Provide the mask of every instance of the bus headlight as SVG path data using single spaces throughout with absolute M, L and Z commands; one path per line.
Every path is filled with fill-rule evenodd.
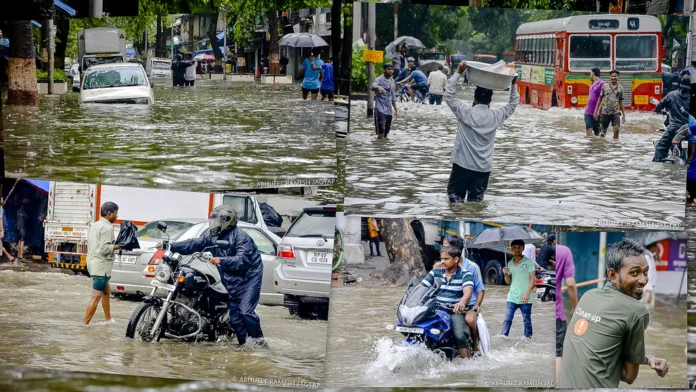
M 574 96 L 571 99 L 571 103 L 575 105 L 576 104 L 578 103 L 578 98 Z

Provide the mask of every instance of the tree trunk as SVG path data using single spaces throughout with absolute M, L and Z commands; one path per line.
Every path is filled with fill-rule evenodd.
M 188 27 L 189 35 L 188 41 L 191 48 L 190 51 L 192 52 L 196 51 L 196 48 L 194 44 L 195 38 L 193 26 L 194 26 L 193 15 L 189 15 Z
M 399 285 L 404 285 L 408 283 L 412 276 L 423 276 L 425 272 L 421 249 L 408 219 L 402 218 L 394 219 L 378 219 L 378 225 L 383 238 L 390 264 L 382 277 L 387 281 Z
M 10 51 L 8 79 L 8 93 L 7 104 L 21 106 L 38 106 L 39 101 L 37 87 L 35 53 L 31 21 L 9 22 L 10 28 L 9 36 L 10 46 Z
M 267 12 L 267 16 L 269 24 L 270 35 L 269 50 L 269 74 L 276 75 L 280 73 L 280 58 L 278 40 L 279 42 L 278 25 L 278 10 L 271 10 Z
M 334 78 L 336 82 L 334 85 L 334 91 L 338 90 L 341 79 L 341 25 L 342 15 L 341 8 L 342 0 L 332 0 L 331 17 L 331 41 L 332 51 L 331 55 L 333 58 Z
M 214 73 L 222 73 L 222 56 L 220 50 L 220 46 L 218 43 L 217 34 L 217 30 L 216 30 L 218 18 L 219 13 L 214 13 L 210 15 L 210 22 L 208 32 L 208 37 L 211 43 L 215 58 Z
M 341 64 L 340 68 L 339 85 L 340 89 L 339 94 L 346 96 L 350 96 L 350 77 L 351 69 L 352 47 L 352 21 L 353 3 L 348 0 L 345 2 L 348 6 L 342 14 L 344 23 L 343 28 L 343 41 L 341 47 L 341 54 L 340 58 Z
M 163 26 L 162 15 L 157 14 L 157 19 L 156 31 L 155 44 L 155 57 L 164 57 L 162 51 L 163 53 L 163 46 L 162 44 L 164 40 L 163 33 Z
M 56 47 L 54 60 L 56 69 L 64 69 L 67 46 L 68 41 L 69 37 L 69 33 L 70 19 L 66 18 L 61 18 L 55 20 L 57 32 L 56 33 Z

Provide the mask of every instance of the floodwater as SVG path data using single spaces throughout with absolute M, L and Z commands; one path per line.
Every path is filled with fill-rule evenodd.
M 507 286 L 487 286 L 482 309 L 491 337 L 491 348 L 490 357 L 469 360 L 455 359 L 451 362 L 442 359 L 425 348 L 400 346 L 403 336 L 399 333 L 385 328 L 396 323 L 396 308 L 404 292 L 404 288 L 368 288 L 358 286 L 333 287 L 329 320 L 329 337 L 327 348 L 326 386 L 333 386 L 434 387 L 554 387 L 555 381 L 555 302 L 536 302 L 533 307 L 532 320 L 534 334 L 532 340 L 524 341 L 522 319 L 519 310 L 515 316 L 509 337 L 502 337 L 501 333 L 506 304 Z
M 299 181 L 295 186 L 334 185 L 336 177 L 336 150 L 334 126 L 334 106 L 328 102 L 302 101 L 299 85 L 268 85 L 199 80 L 193 88 L 170 87 L 171 79 L 155 79 L 155 105 L 78 104 L 78 93 L 71 93 L 52 97 L 42 96 L 39 108 L 4 107 L 6 171 L 9 176 L 130 186 L 158 187 L 196 191 L 250 187 L 278 187 L 273 182 Z
M 187 343 L 166 339 L 159 343 L 144 343 L 124 338 L 129 317 L 139 303 L 129 300 L 111 299 L 111 312 L 116 324 L 105 324 L 101 304 L 90 325 L 82 326 L 82 320 L 91 290 L 91 279 L 62 273 L 42 272 L 18 272 L 4 269 L 0 274 L 0 331 L 3 345 L 0 355 L 0 366 L 20 366 L 62 371 L 90 372 L 167 378 L 208 380 L 235 383 L 245 383 L 303 388 L 320 386 L 324 379 L 325 343 L 327 332 L 327 322 L 301 320 L 290 315 L 284 307 L 261 306 L 257 308 L 269 349 L 237 348 L 236 342 L 202 343 Z
M 655 300 L 655 306 L 650 312 L 650 320 L 645 340 L 645 348 L 646 354 L 667 359 L 669 366 L 668 374 L 663 378 L 659 377 L 653 370 L 646 366 L 641 366 L 638 376 L 632 385 L 621 382 L 618 388 L 629 389 L 660 388 L 687 388 L 687 363 L 685 355 L 685 349 L 687 345 L 687 321 L 686 314 L 687 300 L 683 294 L 679 299 L 674 295 L 665 295 L 657 294 Z M 564 298 L 567 319 L 570 320 L 571 303 L 567 294 Z M 689 310 L 693 307 L 691 303 L 692 299 L 689 299 Z M 691 333 L 689 333 L 689 341 L 691 341 Z M 693 282 L 689 280 L 689 286 Z
M 377 141 L 374 131 L 374 120 L 366 117 L 366 101 L 353 101 L 351 109 L 351 131 L 347 140 L 346 213 L 369 215 L 406 216 L 458 219 L 489 220 L 501 222 L 530 222 L 562 225 L 626 227 L 640 225 L 653 229 L 678 229 L 683 227 L 685 191 L 685 171 L 683 167 L 651 162 L 654 150 L 653 142 L 660 137 L 655 131 L 664 120 L 663 116 L 645 112 L 629 112 L 618 142 L 601 138 L 586 138 L 583 111 L 556 108 L 546 111 L 519 104 L 515 113 L 497 132 L 494 165 L 484 202 L 451 206 L 446 195 L 447 185 L 452 166 L 450 160 L 457 129 L 457 120 L 447 105 L 434 106 L 411 103 L 399 104 L 399 117 L 393 124 L 388 141 Z M 509 92 L 495 92 L 493 106 L 501 108 L 507 101 Z M 459 96 L 466 102 L 473 102 L 473 88 L 460 86 Z

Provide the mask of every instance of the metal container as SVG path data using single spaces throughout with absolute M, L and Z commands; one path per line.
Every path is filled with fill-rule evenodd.
M 483 63 L 482 62 L 468 61 L 467 64 L 466 75 L 469 82 L 470 83 L 478 87 L 486 88 L 492 90 L 503 91 L 510 87 L 510 86 L 515 75 L 505 75 L 489 71 L 485 69 L 491 66 L 491 64 Z

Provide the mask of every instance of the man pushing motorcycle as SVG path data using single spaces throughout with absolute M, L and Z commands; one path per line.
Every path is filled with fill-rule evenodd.
M 213 256 L 209 263 L 217 266 L 220 272 L 222 281 L 228 293 L 229 315 L 231 326 L 235 332 L 238 342 L 240 346 L 245 344 L 248 336 L 255 345 L 266 346 L 256 308 L 259 302 L 263 275 L 263 264 L 258 248 L 250 236 L 237 227 L 237 212 L 231 206 L 221 205 L 212 210 L 209 220 L 209 232 L 200 237 L 170 244 L 170 251 L 186 255 L 203 251 L 205 248 L 215 246 L 217 240 L 222 240 L 230 243 L 226 250 L 217 247 L 210 249 Z M 162 244 L 157 244 L 158 249 L 162 248 Z

